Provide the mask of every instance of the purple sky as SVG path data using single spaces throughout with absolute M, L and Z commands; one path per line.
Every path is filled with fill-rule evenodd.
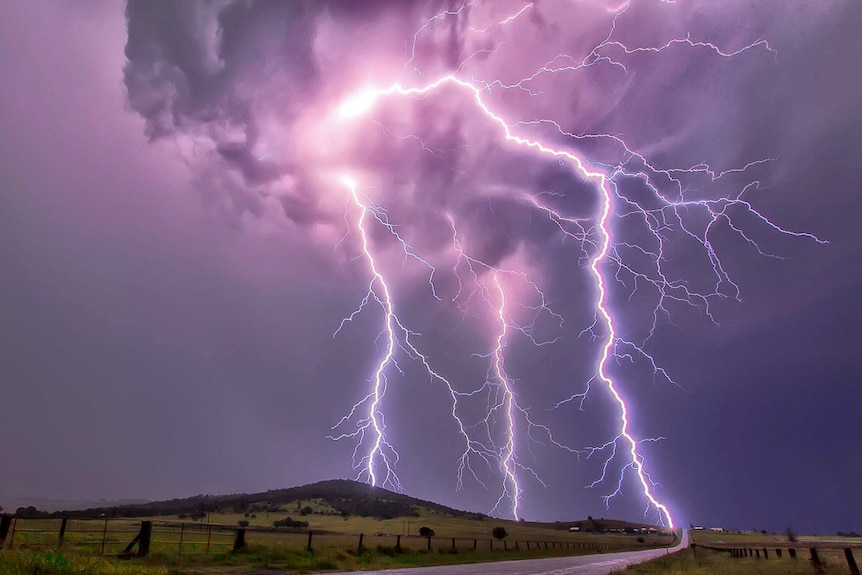
M 503 446 L 501 411 L 483 429 L 483 409 L 501 393 L 498 380 L 483 388 L 499 328 L 489 268 L 479 268 L 477 284 L 453 246 L 451 217 L 465 252 L 491 266 L 526 274 L 550 304 L 537 312 L 538 292 L 516 274 L 501 272 L 511 325 L 533 325 L 537 347 L 521 332 L 510 330 L 503 353 L 517 402 L 561 443 L 580 450 L 612 440 L 618 409 L 595 381 L 583 404 L 553 405 L 585 390 L 606 335 L 600 324 L 591 338 L 596 289 L 587 264 L 601 235 L 595 226 L 601 194 L 573 166 L 502 141 L 501 130 L 479 111 L 471 93 L 451 85 L 420 96 L 385 96 L 358 118 L 340 118 L 337 107 L 353 93 L 394 84 L 420 88 L 451 72 L 481 91 L 483 100 L 510 123 L 550 118 L 570 134 L 614 134 L 658 169 L 708 164 L 718 172 L 772 159 L 713 181 L 706 173 L 676 174 L 687 200 L 735 197 L 751 183 L 743 198 L 779 228 L 813 234 L 830 244 L 781 233 L 738 206 L 707 237 L 729 281 L 717 284 L 708 250 L 689 236 L 703 234 L 710 219 L 695 206 L 664 212 L 662 269 L 672 283 L 706 295 L 714 324 L 697 296 L 694 307 L 668 300 L 651 334 L 658 291 L 643 279 L 634 293 L 632 270 L 654 270 L 655 240 L 625 206 L 660 207 L 642 180 L 617 173 L 611 230 L 616 251 L 603 265 L 619 338 L 639 342 L 678 385 L 653 372 L 644 356 L 610 362 L 609 368 L 630 408 L 634 436 L 666 439 L 639 445 L 658 499 L 668 505 L 677 522 L 775 530 L 862 531 L 858 347 L 861 343 L 862 199 L 858 191 L 862 88 L 858 67 L 862 11 L 855 2 L 685 2 L 636 1 L 618 16 L 609 43 L 587 57 L 607 37 L 620 4 L 612 2 L 539 2 L 510 22 L 493 26 L 528 4 L 482 1 L 431 23 L 413 38 L 426 20 L 446 7 L 437 2 L 331 2 L 302 3 L 9 2 L 0 26 L 0 318 L 0 506 L 109 498 L 150 498 L 269 489 L 336 477 L 353 477 L 354 440 L 331 441 L 331 428 L 365 395 L 385 344 L 382 309 L 373 301 L 333 339 L 333 334 L 366 295 L 371 277 L 358 228 L 359 211 L 339 177 L 347 173 L 435 272 L 431 288 L 426 264 L 405 254 L 393 235 L 368 213 L 369 244 L 392 291 L 394 305 L 424 354 L 460 391 L 483 390 L 458 404 L 472 435 Z M 468 475 L 456 491 L 463 441 L 451 416 L 451 396 L 401 349 L 386 373 L 389 385 L 380 407 L 388 440 L 401 456 L 396 469 L 406 493 L 465 509 L 490 511 L 505 480 L 498 462 L 470 458 L 484 487 Z M 629 469 L 621 493 L 603 508 L 614 481 L 584 489 L 601 475 L 604 453 L 578 457 L 551 444 L 539 427 L 530 442 L 519 419 L 516 436 L 522 516 L 543 520 L 601 516 L 640 519 L 646 502 Z M 623 150 L 617 139 L 565 137 L 547 123 L 514 125 L 513 132 L 586 159 L 596 172 L 647 172 L 666 200 L 679 201 L 679 187 Z M 582 252 L 529 198 L 584 221 L 590 237 Z M 767 42 L 729 57 L 695 44 L 626 54 L 623 48 L 654 47 L 688 36 L 731 53 L 764 38 Z M 506 88 L 548 65 L 586 68 L 542 73 L 521 88 Z M 355 430 L 368 402 L 339 431 Z M 624 458 L 610 464 L 609 477 L 619 476 Z

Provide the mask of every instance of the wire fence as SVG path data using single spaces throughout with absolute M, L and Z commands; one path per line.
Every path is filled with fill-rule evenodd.
M 217 524 L 123 519 L 17 518 L 0 515 L 0 549 L 67 548 L 80 552 L 102 555 L 125 556 L 145 556 L 154 551 L 182 554 L 209 554 L 240 550 L 249 545 L 265 545 L 306 551 L 334 549 L 362 551 L 375 550 L 386 553 L 418 551 L 448 553 L 489 552 L 515 552 L 526 553 L 551 552 L 576 554 L 651 548 L 643 543 L 507 538 L 503 539 L 409 535 L 353 534 L 260 527 L 247 527 Z
M 691 548 L 696 557 L 698 549 L 705 549 L 718 552 L 728 552 L 733 559 L 778 560 L 787 558 L 794 561 L 807 558 L 815 572 L 821 572 L 826 564 L 825 556 L 829 556 L 830 561 L 834 562 L 843 556 L 843 560 L 847 563 L 850 575 L 861 575 L 853 553 L 853 547 L 844 545 L 823 543 L 809 547 L 795 546 L 789 542 L 788 546 L 761 546 L 751 546 L 738 544 L 731 546 L 708 546 L 692 543 Z M 857 545 L 856 550 L 860 550 Z

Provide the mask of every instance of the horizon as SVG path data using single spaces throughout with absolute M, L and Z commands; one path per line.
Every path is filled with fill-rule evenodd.
M 191 495 L 180 495 L 164 499 L 152 500 L 130 498 L 91 500 L 71 500 L 66 502 L 82 504 L 78 507 L 41 507 L 33 505 L 40 512 L 54 513 L 68 511 L 82 511 L 90 509 L 96 509 L 142 505 L 202 497 L 216 497 L 250 495 L 263 495 L 270 492 L 299 488 L 337 481 L 346 481 L 366 486 L 370 489 L 380 490 L 399 495 L 404 495 L 421 502 L 426 502 L 447 507 L 456 511 L 468 513 L 483 513 L 477 509 L 457 509 L 436 501 L 423 499 L 413 496 L 406 492 L 397 492 L 381 487 L 372 485 L 348 478 L 331 478 L 312 482 L 307 484 L 272 488 L 263 491 L 251 492 L 216 493 L 198 493 Z M 689 527 L 680 524 L 678 528 L 688 530 L 700 528 L 706 530 L 720 528 L 726 531 L 749 532 L 760 532 L 762 528 L 701 524 L 694 522 L 688 522 Z M 592 516 L 550 521 L 534 521 L 548 524 L 581 522 L 590 520 Z M 635 524 L 642 523 L 636 520 L 600 516 L 599 521 L 619 521 Z M 31 504 L 38 501 L 45 502 L 49 501 L 61 505 L 63 501 L 33 498 L 26 500 L 22 499 L 17 502 Z M 834 535 L 840 532 L 846 534 L 854 531 L 845 532 L 839 529 L 835 532 L 828 533 L 806 532 L 795 532 L 799 535 Z M 3 509 L 1 513 L 14 513 L 17 508 L 30 506 L 15 504 Z M 783 534 L 789 526 L 783 529 L 766 531 L 773 534 Z M 503 519 L 511 522 L 511 519 L 493 517 L 483 514 L 490 519 Z M 98 505 L 90 506 L 91 503 L 106 503 L 109 505 Z M 643 523 L 648 525 L 659 526 L 661 524 Z

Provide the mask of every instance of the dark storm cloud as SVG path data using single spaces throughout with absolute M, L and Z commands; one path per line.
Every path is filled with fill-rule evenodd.
M 224 170 L 235 170 L 242 178 L 235 182 L 222 178 L 222 191 L 237 209 L 255 211 L 253 199 L 242 190 L 253 185 L 265 185 L 295 171 L 288 158 L 260 158 L 261 152 L 254 149 L 259 137 L 255 107 L 260 96 L 277 101 L 287 119 L 313 94 L 317 75 L 312 49 L 315 17 L 320 10 L 299 2 L 228 3 L 128 2 L 126 10 L 128 33 L 124 79 L 131 107 L 145 118 L 148 135 L 153 139 L 189 136 L 211 144 L 216 154 L 224 161 Z M 293 210 L 311 206 L 311 202 L 284 200 Z M 312 215 L 296 212 L 298 220 L 308 220 Z M 208 177 L 200 185 L 212 193 Z
M 318 23 L 324 17 L 361 27 L 383 11 L 401 13 L 406 23 L 417 2 L 399 3 L 397 7 L 380 3 L 352 2 L 236 2 L 222 1 L 185 3 L 131 0 L 126 7 L 128 34 L 124 75 L 130 106 L 146 120 L 146 132 L 151 139 L 193 139 L 200 149 L 191 164 L 202 172 L 213 165 L 214 158 L 199 157 L 215 154 L 223 161 L 223 169 L 236 171 L 242 178 L 231 184 L 229 178 L 222 178 L 221 192 L 234 209 L 259 213 L 258 203 L 243 188 L 251 188 L 261 195 L 277 194 L 288 217 L 304 224 L 324 218 L 313 196 L 319 193 L 319 184 L 296 161 L 297 152 L 308 145 L 303 134 L 289 133 L 285 149 L 273 153 L 261 145 L 260 123 L 276 122 L 289 127 L 314 100 L 327 97 L 321 93 L 321 68 L 314 46 Z M 210 197 L 214 193 L 207 176 L 200 186 Z M 286 187 L 277 183 L 287 176 L 295 180 Z M 457 46 L 452 45 L 452 60 L 457 60 Z M 453 27 L 451 41 L 457 44 L 457 32 Z

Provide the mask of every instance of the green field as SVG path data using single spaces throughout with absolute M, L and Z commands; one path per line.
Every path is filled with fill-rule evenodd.
M 419 517 L 403 517 L 391 519 L 382 519 L 367 517 L 313 514 L 301 516 L 294 505 L 286 505 L 284 510 L 277 512 L 262 512 L 251 514 L 247 517 L 240 513 L 213 513 L 200 521 L 204 524 L 208 523 L 236 526 L 239 521 L 249 521 L 250 527 L 271 527 L 274 521 L 288 517 L 309 522 L 308 529 L 318 532 L 327 532 L 348 534 L 417 536 L 420 527 L 428 527 L 434 530 L 437 537 L 449 537 L 490 539 L 493 527 L 503 526 L 509 534 L 508 539 L 543 541 L 578 541 L 589 542 L 597 540 L 597 534 L 583 532 L 569 533 L 569 523 L 543 523 L 521 522 L 488 518 L 480 519 L 465 517 L 452 517 L 423 508 L 419 508 Z M 628 534 L 601 534 L 602 542 L 632 543 L 637 539 Z M 654 544 L 670 540 L 668 536 L 644 535 L 645 539 Z M 151 517 L 150 519 L 176 521 L 187 520 L 174 516 Z M 310 502 L 302 501 L 300 506 L 305 506 Z M 605 521 L 611 525 L 616 522 Z
M 135 573 L 152 574 L 213 572 L 227 567 L 237 572 L 265 569 L 280 569 L 306 573 L 311 572 L 463 563 L 558 556 L 643 548 L 673 543 L 673 536 L 576 533 L 569 533 L 567 524 L 540 524 L 483 518 L 448 517 L 434 511 L 422 510 L 419 517 L 388 519 L 326 515 L 305 515 L 313 532 L 313 552 L 306 551 L 308 531 L 271 530 L 272 521 L 286 517 L 284 512 L 261 513 L 245 519 L 244 514 L 212 514 L 199 522 L 186 522 L 181 531 L 178 516 L 155 516 L 151 553 L 147 558 L 122 559 L 97 557 L 104 537 L 106 554 L 118 554 L 134 536 L 141 520 L 109 520 L 107 533 L 104 520 L 69 520 L 62 549 L 56 549 L 60 519 L 18 519 L 11 548 L 0 552 L 0 573 L 14 575 L 35 573 Z M 232 552 L 233 530 L 220 530 L 216 523 L 235 526 L 241 519 L 251 522 L 246 537 L 248 548 L 236 553 Z M 416 535 L 422 525 L 435 530 L 430 551 L 427 538 Z M 508 533 L 504 543 L 492 538 L 491 529 L 504 526 Z M 401 535 L 401 549 L 396 549 L 397 535 Z M 363 536 L 363 549 L 358 546 L 360 532 Z M 211 546 L 205 554 L 208 538 Z

